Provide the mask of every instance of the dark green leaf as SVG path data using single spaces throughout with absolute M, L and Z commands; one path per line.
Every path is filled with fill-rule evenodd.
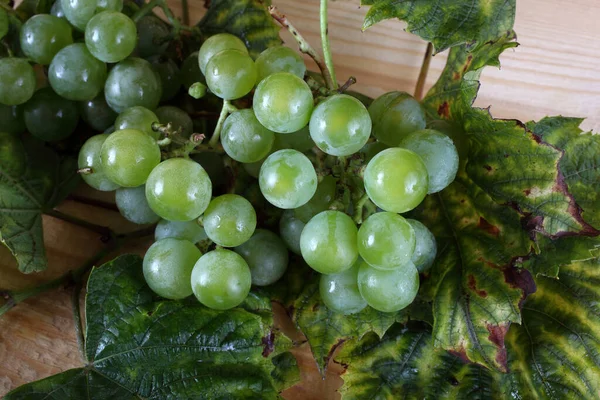
M 29 273 L 46 269 L 46 260 L 43 240 L 42 217 L 43 212 L 56 206 L 76 185 L 79 181 L 76 171 L 76 160 L 68 158 L 62 160 L 52 151 L 41 144 L 30 140 L 24 141 L 13 135 L 0 133 L 0 236 L 2 243 L 8 247 L 15 257 L 22 272 Z
M 6 400 L 51 398 L 62 399 L 119 399 L 136 398 L 165 400 L 189 398 L 218 399 L 230 398 L 243 399 L 277 399 L 279 391 L 291 385 L 297 377 L 294 364 L 287 355 L 278 357 L 276 367 L 272 359 L 290 345 L 290 341 L 274 331 L 272 317 L 267 318 L 265 307 L 269 300 L 253 296 L 244 308 L 237 308 L 223 312 L 205 308 L 194 299 L 186 301 L 159 301 L 145 283 L 142 272 L 142 261 L 138 256 L 124 256 L 93 270 L 89 279 L 86 303 L 86 354 L 89 364 L 85 368 L 73 370 L 21 387 L 7 395 Z

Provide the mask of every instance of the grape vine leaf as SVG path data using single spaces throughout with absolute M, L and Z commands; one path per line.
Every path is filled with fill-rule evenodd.
M 512 30 L 515 18 L 516 0 L 362 0 L 361 5 L 370 7 L 365 17 L 363 31 L 377 23 L 387 19 L 396 18 L 407 22 L 407 31 L 417 35 L 433 44 L 436 53 L 451 47 L 466 43 L 471 44 L 475 42 L 481 43 L 498 38 L 506 32 Z
M 77 167 L 75 159 L 69 158 L 60 159 L 54 152 L 35 140 L 21 139 L 15 135 L 0 133 L 0 241 L 9 248 L 16 259 L 20 270 L 25 273 L 29 273 L 43 270 L 47 268 L 43 237 L 42 214 L 45 210 L 51 209 L 61 202 L 66 196 L 80 182 L 76 171 Z
M 143 277 L 141 257 L 126 254 L 94 270 L 89 278 L 86 302 L 86 328 L 85 352 L 88 362 L 85 367 L 71 370 L 20 387 L 6 395 L 5 400 L 29 399 L 124 399 L 128 398 L 165 399 L 199 398 L 277 399 L 280 391 L 289 386 L 298 376 L 295 364 L 290 356 L 282 356 L 292 343 L 274 330 L 269 299 L 252 296 L 244 306 L 223 312 L 205 308 L 194 299 L 189 301 L 159 301 L 147 286 Z
M 225 32 L 230 33 L 239 37 L 244 41 L 249 50 L 251 56 L 256 57 L 264 50 L 269 47 L 282 44 L 279 35 L 279 29 L 268 12 L 264 2 L 257 0 L 211 0 L 210 4 L 206 13 L 198 25 L 204 34 L 211 35 Z

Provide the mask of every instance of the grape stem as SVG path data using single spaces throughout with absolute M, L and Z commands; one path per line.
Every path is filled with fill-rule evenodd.
M 275 6 L 269 6 L 268 10 L 272 17 L 283 27 L 289 31 L 298 43 L 300 51 L 310 56 L 315 62 L 319 68 L 328 88 L 333 90 L 337 87 L 325 63 L 321 57 L 290 22 L 285 15 L 281 14 Z
M 353 219 L 357 224 L 361 224 L 363 221 L 363 210 L 366 204 L 369 200 L 368 194 L 364 193 L 356 202 L 354 206 L 354 214 Z
M 423 97 L 424 88 L 433 52 L 433 46 L 430 41 L 427 46 L 423 61 L 417 82 L 415 89 L 414 96 L 416 100 L 420 101 Z
M 351 86 L 357 82 L 356 78 L 354 76 L 350 76 L 348 79 L 338 90 L 339 93 L 343 93 Z
M 225 120 L 230 113 L 237 110 L 237 108 L 231 104 L 228 100 L 224 100 L 223 103 L 222 109 L 213 134 L 208 144 L 212 147 L 216 147 L 218 145 L 220 136 Z
M 327 87 L 331 90 L 336 90 L 338 86 L 335 73 L 329 40 L 328 31 L 328 0 L 320 0 L 320 28 L 322 47 L 323 52 L 326 66 L 329 73 L 332 85 Z

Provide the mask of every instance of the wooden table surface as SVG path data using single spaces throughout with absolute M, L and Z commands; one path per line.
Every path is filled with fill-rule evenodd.
M 483 86 L 476 106 L 492 106 L 493 116 L 526 120 L 539 119 L 546 115 L 563 115 L 587 117 L 584 128 L 598 130 L 600 126 L 600 45 L 597 22 L 600 17 L 600 2 L 596 0 L 518 0 L 516 27 L 521 47 L 502 55 L 502 71 L 488 68 L 483 76 Z M 387 21 L 362 33 L 360 29 L 366 8 L 359 9 L 357 0 L 330 2 L 330 32 L 333 52 L 339 81 L 353 74 L 359 81 L 354 88 L 374 97 L 390 90 L 413 91 L 425 48 L 425 42 L 403 31 L 404 24 L 397 21 Z M 59 289 L 29 300 L 10 311 L 0 319 L 0 396 L 20 385 L 82 364 L 79 354 L 72 319 L 69 290 Z M 49 262 L 48 270 L 40 274 L 27 275 L 19 274 L 7 248 L 0 248 L 0 289 L 21 289 L 50 279 L 78 266 L 102 247 L 98 235 L 44 215 L 45 239 Z M 341 383 L 338 369 L 332 369 L 325 380 L 320 379 L 308 349 L 304 346 L 296 352 L 302 371 L 303 382 L 285 393 L 288 399 L 338 399 L 336 389 Z M 276 4 L 316 48 L 319 44 L 318 21 L 318 0 L 274 0 Z M 122 231 L 134 229 L 132 225 L 124 222 L 116 212 L 68 201 L 59 210 Z M 434 56 L 427 82 L 429 88 L 443 68 L 446 54 Z M 199 19 L 203 12 L 203 0 L 190 1 L 192 19 Z M 149 243 L 141 241 L 128 250 L 142 253 Z M 284 33 L 284 40 L 293 46 L 290 36 Z

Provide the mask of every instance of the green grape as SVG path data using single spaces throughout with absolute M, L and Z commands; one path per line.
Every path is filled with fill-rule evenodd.
M 116 112 L 120 113 L 128 108 L 136 106 L 142 106 L 151 110 L 156 108 L 162 95 L 162 91 L 160 78 L 149 62 L 139 58 L 132 57 L 122 61 L 112 68 L 105 83 L 105 94 L 107 102 Z
M 74 131 L 79 121 L 79 111 L 76 103 L 63 98 L 57 95 L 50 87 L 39 89 L 28 102 L 24 105 L 24 118 L 27 129 L 31 134 L 39 139 L 46 141 L 56 141 L 64 139 L 71 135 Z
M 369 306 L 381 312 L 396 312 L 408 306 L 415 298 L 419 289 L 419 277 L 418 272 L 414 265 L 410 262 L 405 264 L 399 268 L 392 270 L 381 270 L 374 268 L 364 262 L 359 266 L 358 279 L 358 286 L 361 294 Z
M 162 90 L 161 102 L 165 102 L 174 98 L 179 92 L 181 85 L 181 74 L 178 66 L 172 59 L 161 56 L 154 56 L 147 59 L 153 66 L 160 77 Z
M 80 31 L 84 31 L 88 22 L 89 22 L 94 15 L 103 11 L 115 11 L 120 12 L 123 7 L 123 0 L 56 0 L 61 2 L 61 6 L 67 20 Z
M 64 12 L 62 8 L 62 4 L 60 0 L 56 0 L 53 4 L 50 11 L 50 14 L 54 16 L 63 19 L 67 20 L 66 19 Z
M 116 204 L 122 216 L 129 221 L 138 224 L 153 224 L 159 221 L 160 217 L 155 213 L 152 210 L 149 206 L 145 196 L 145 185 L 135 187 L 126 187 L 117 189 L 115 195 Z
M 302 58 L 297 52 L 288 47 L 282 46 L 273 46 L 261 52 L 256 61 L 258 76 L 257 83 L 269 75 L 280 72 L 289 72 L 303 79 L 306 71 L 306 67 Z
M 106 175 L 101 160 L 101 150 L 104 143 L 109 136 L 109 134 L 100 134 L 91 137 L 84 143 L 79 152 L 78 159 L 78 169 L 89 168 L 92 170 L 92 174 L 82 174 L 81 176 L 88 185 L 97 190 L 104 191 L 113 191 L 120 187 L 119 185 L 110 180 Z
M 205 78 L 200 69 L 198 61 L 198 52 L 194 52 L 187 57 L 182 64 L 181 69 L 181 78 L 183 86 L 187 89 L 195 83 L 198 82 L 205 83 Z
M 117 130 L 108 137 L 102 146 L 101 153 L 101 160 L 106 174 L 109 179 L 123 187 L 135 187 L 143 185 L 148 178 L 152 170 L 159 164 L 161 156 L 159 147 L 156 141 L 143 132 L 132 129 L 125 129 L 123 130 Z
M 27 20 L 20 30 L 20 45 L 23 52 L 31 61 L 43 65 L 49 65 L 55 55 L 63 48 L 73 43 L 72 32 L 70 25 L 63 19 L 47 14 L 38 14 Z
M 275 138 L 274 147 L 281 149 L 294 149 L 304 153 L 305 152 L 313 148 L 315 145 L 310 135 L 309 128 L 310 127 L 306 126 L 305 127 L 295 132 L 283 134 L 279 133 L 275 134 Z
M 198 53 L 198 62 L 200 70 L 204 76 L 206 73 L 206 69 L 209 62 L 213 56 L 225 50 L 238 50 L 248 54 L 248 50 L 242 40 L 235 36 L 227 33 L 222 33 L 210 37 L 203 43 Z
M 172 221 L 189 221 L 198 217 L 205 211 L 211 199 L 212 193 L 212 185 L 208 175 L 201 165 L 188 159 L 178 158 L 173 158 L 162 162 L 151 173 L 146 184 L 146 196 L 151 208 L 162 218 Z
M 273 74 L 262 80 L 256 88 L 253 100 L 253 108 L 256 116 L 262 125 L 275 132 L 280 133 L 290 133 L 298 131 L 307 125 L 310 119 L 314 104 L 311 90 L 306 82 L 291 73 L 282 72 Z
M 262 229 L 257 229 L 249 240 L 234 249 L 234 251 L 242 256 L 250 268 L 252 283 L 257 286 L 265 286 L 273 284 L 283 276 L 288 266 L 289 258 L 288 252 L 286 247 L 282 240 L 274 233 L 268 230 Z
M 215 198 L 210 203 L 204 213 L 203 218 L 203 224 L 207 235 L 215 244 L 225 247 L 233 247 L 238 246 L 250 239 L 255 230 L 257 222 L 256 213 L 250 202 L 241 196 L 234 194 L 226 194 Z
M 259 177 L 259 183 L 261 191 L 264 196 L 269 202 L 277 207 L 285 209 L 291 209 L 299 207 L 307 203 L 313 196 L 317 187 L 317 176 L 314 167 L 308 158 L 303 154 L 295 150 L 288 149 L 284 150 L 280 150 L 270 155 L 265 161 L 261 167 Z
M 225 151 L 230 157 L 239 162 L 246 163 L 253 163 L 259 161 L 267 156 L 271 150 L 274 140 L 274 133 L 260 124 L 256 118 L 252 109 L 243 109 L 232 113 L 225 121 L 221 135 L 221 143 Z
M 10 106 L 0 104 L 0 121 L 1 131 L 6 133 L 15 134 L 20 134 L 26 130 L 25 122 L 23 114 L 23 110 L 24 106 L 20 105 Z
M 138 35 L 138 41 L 136 49 L 136 54 L 142 58 L 146 58 L 157 55 L 162 55 L 166 50 L 169 44 L 169 37 L 170 33 L 169 29 L 161 19 L 153 15 L 147 15 L 137 20 L 136 27 Z
M 363 260 L 358 259 L 351 268 L 340 273 L 327 275 L 325 274 L 321 275 L 319 288 L 322 301 L 330 310 L 347 315 L 357 313 L 364 309 L 368 305 L 360 293 L 358 286 L 358 276 L 359 266 Z
M 412 257 L 412 261 L 419 272 L 424 272 L 431 267 L 435 259 L 437 251 L 437 246 L 435 237 L 427 227 L 419 221 L 412 219 L 405 220 L 411 225 L 415 233 L 416 243 L 415 250 Z
M 337 211 L 325 211 L 318 214 L 307 223 L 302 232 L 300 242 L 301 252 L 304 259 L 309 266 L 318 272 L 325 274 L 339 273 L 352 267 L 358 258 L 357 239 L 357 229 L 353 220 L 347 214 Z
M 447 135 L 434 130 L 427 129 L 413 132 L 405 136 L 400 143 L 400 146 L 414 152 L 420 156 L 426 166 L 429 180 L 428 193 L 436 193 L 442 190 L 455 180 L 459 164 L 459 158 L 457 150 L 452 140 Z
M 368 112 L 364 105 L 354 97 L 343 94 L 336 94 L 321 102 L 314 110 L 311 117 L 309 127 L 311 137 L 319 148 L 327 154 L 338 156 L 347 156 L 358 152 L 368 141 L 371 131 L 371 120 Z
M 205 77 L 207 85 L 211 92 L 217 96 L 225 100 L 232 100 L 240 98 L 249 93 L 254 87 L 256 79 L 256 67 L 252 59 L 247 52 L 236 50 L 225 50 L 214 55 L 210 60 L 205 69 Z
M 162 219 L 158 223 L 155 230 L 155 240 L 158 240 L 166 238 L 175 238 L 187 240 L 195 244 L 204 240 L 209 239 L 204 229 L 196 220 L 186 221 L 170 221 Z
M 242 166 L 247 173 L 254 178 L 258 179 L 262 165 L 266 159 L 266 157 L 256 162 L 250 163 L 243 163 Z
M 141 131 L 147 134 L 154 139 L 159 139 L 160 133 L 152 129 L 152 124 L 159 121 L 158 117 L 155 113 L 144 107 L 140 106 L 136 106 L 125 109 L 117 117 L 115 123 L 115 130 L 132 129 Z
M 380 212 L 371 215 L 363 223 L 358 232 L 358 250 L 361 257 L 370 265 L 375 268 L 386 270 L 395 269 L 410 261 L 415 249 L 416 240 L 414 231 L 411 225 L 401 216 L 397 214 L 389 212 Z
M 459 169 L 463 168 L 467 161 L 470 148 L 470 140 L 464 130 L 460 125 L 455 123 L 453 124 L 446 120 L 436 120 L 428 123 L 428 128 L 441 132 L 449 137 L 453 142 L 457 151 L 459 159 Z
M 8 58 L 0 58 L 0 103 L 9 106 L 22 104 L 26 102 L 33 96 L 36 86 L 36 78 L 35 73 L 31 65 L 24 59 L 10 57 Z
M 7 34 L 9 30 L 9 25 L 10 27 L 8 15 L 4 9 L 0 9 L 0 39 L 4 38 Z
M 219 310 L 226 310 L 237 306 L 245 300 L 250 290 L 251 284 L 251 275 L 249 267 L 242 257 L 236 253 L 232 251 L 224 249 L 217 249 L 204 254 L 196 263 L 192 272 L 191 281 L 193 292 L 199 301 L 207 307 Z
M 301 255 L 300 240 L 301 234 L 306 224 L 294 216 L 294 210 L 286 210 L 282 215 L 279 224 L 279 232 L 281 238 L 288 248 L 290 250 L 296 254 Z
M 92 100 L 81 102 L 79 108 L 82 119 L 91 127 L 95 130 L 100 131 L 104 131 L 115 123 L 117 115 L 110 107 L 106 101 L 103 93 L 101 93 Z M 124 129 L 123 127 L 118 129 Z
M 305 204 L 299 207 L 294 210 L 295 216 L 303 222 L 306 223 L 313 217 L 319 213 L 328 209 L 335 197 L 337 181 L 333 176 L 329 175 L 324 177 L 322 181 L 318 185 L 315 193 L 311 199 Z
M 193 133 L 194 129 L 193 122 L 189 115 L 184 111 L 178 107 L 170 106 L 162 106 L 155 110 L 155 113 L 160 123 L 165 125 L 170 122 L 173 129 L 181 129 L 181 133 L 183 137 L 188 138 Z
M 129 17 L 122 13 L 113 11 L 104 11 L 92 17 L 86 26 L 85 31 L 85 42 L 88 49 L 97 59 L 109 63 L 116 63 L 128 57 L 133 51 L 136 45 L 137 36 L 136 25 Z
M 412 151 L 400 148 L 390 148 L 379 153 L 368 163 L 364 173 L 364 181 L 365 189 L 369 197 L 377 206 L 386 211 L 401 213 L 411 210 L 420 204 L 427 194 L 428 188 L 428 176 L 426 167 L 421 158 Z
M 50 65 L 48 73 L 49 83 L 57 94 L 67 99 L 77 101 L 84 101 L 93 99 L 101 92 L 107 78 L 107 69 L 106 64 L 95 58 L 83 43 L 75 43 L 60 50 L 53 59 Z
M 373 124 L 373 135 L 381 142 L 392 147 L 398 146 L 400 141 L 404 135 L 414 131 L 424 129 L 426 125 L 425 113 L 419 102 L 406 92 L 389 92 L 376 99 L 369 107 L 369 111 Z
M 360 151 L 364 156 L 364 162 L 367 163 L 376 155 L 380 153 L 380 152 L 389 148 L 390 147 L 380 142 L 373 142 L 365 145 Z
M 166 238 L 157 241 L 149 248 L 144 257 L 143 264 L 143 273 L 147 284 L 154 292 L 162 297 L 175 300 L 182 299 L 189 296 L 193 293 L 191 279 L 193 268 L 202 255 L 199 249 L 192 243 L 186 240 L 171 238 Z

